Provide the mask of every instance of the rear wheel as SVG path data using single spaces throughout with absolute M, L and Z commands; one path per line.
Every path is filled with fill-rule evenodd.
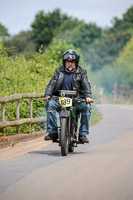
M 66 156 L 68 152 L 68 147 L 69 143 L 68 138 L 68 119 L 66 118 L 62 118 L 61 121 L 61 131 L 60 138 L 61 152 L 62 156 Z

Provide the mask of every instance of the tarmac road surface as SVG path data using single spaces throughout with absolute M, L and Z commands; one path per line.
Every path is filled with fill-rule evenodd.
M 0 200 L 55 200 L 59 199 L 68 200 L 110 200 L 132 200 L 133 198 L 133 143 L 133 105 L 97 105 L 103 114 L 103 119 L 97 124 L 90 129 L 90 137 L 89 135 L 90 144 L 80 145 L 76 148 L 74 153 L 69 154 L 68 156 L 62 157 L 60 153 L 60 149 L 57 144 L 53 144 L 36 151 L 32 151 L 22 156 L 4 161 L 0 161 Z

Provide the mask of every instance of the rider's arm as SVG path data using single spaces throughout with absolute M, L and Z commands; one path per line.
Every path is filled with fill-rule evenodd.
M 83 70 L 82 75 L 81 83 L 83 91 L 84 91 L 84 94 L 86 98 L 92 98 L 91 95 L 91 86 L 89 82 L 88 83 L 88 78 L 86 70 Z
M 57 69 L 56 67 L 55 72 L 47 86 L 45 91 L 44 98 L 49 96 L 53 96 L 52 95 L 54 91 L 55 90 L 59 75 L 58 68 Z

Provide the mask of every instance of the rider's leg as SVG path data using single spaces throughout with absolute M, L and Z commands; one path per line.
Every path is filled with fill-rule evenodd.
M 83 103 L 85 104 L 83 106 L 82 104 L 81 117 L 80 123 L 81 125 L 80 124 L 79 134 L 81 135 L 85 135 L 89 134 L 89 123 L 91 112 L 91 108 L 90 104 Z
M 57 136 L 58 131 L 57 127 L 57 123 L 56 112 L 60 110 L 60 106 L 58 101 L 50 100 L 51 101 L 47 101 L 46 104 L 47 120 L 47 128 L 46 132 L 50 134 L 48 135 L 56 134 Z
M 77 109 L 77 111 L 80 111 L 81 113 L 81 118 L 80 122 L 79 135 L 81 139 L 82 137 L 80 136 L 85 136 L 89 134 L 89 123 L 91 112 L 91 106 L 90 104 L 86 104 L 85 102 L 83 103 L 79 103 L 76 105 L 75 105 Z M 83 140 L 87 142 L 89 142 L 89 140 L 85 137 L 83 137 Z

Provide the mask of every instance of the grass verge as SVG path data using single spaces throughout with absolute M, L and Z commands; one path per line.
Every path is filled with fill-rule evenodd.
M 92 105 L 92 109 L 90 121 L 90 126 L 94 125 L 95 124 L 103 118 L 102 114 L 95 105 Z

